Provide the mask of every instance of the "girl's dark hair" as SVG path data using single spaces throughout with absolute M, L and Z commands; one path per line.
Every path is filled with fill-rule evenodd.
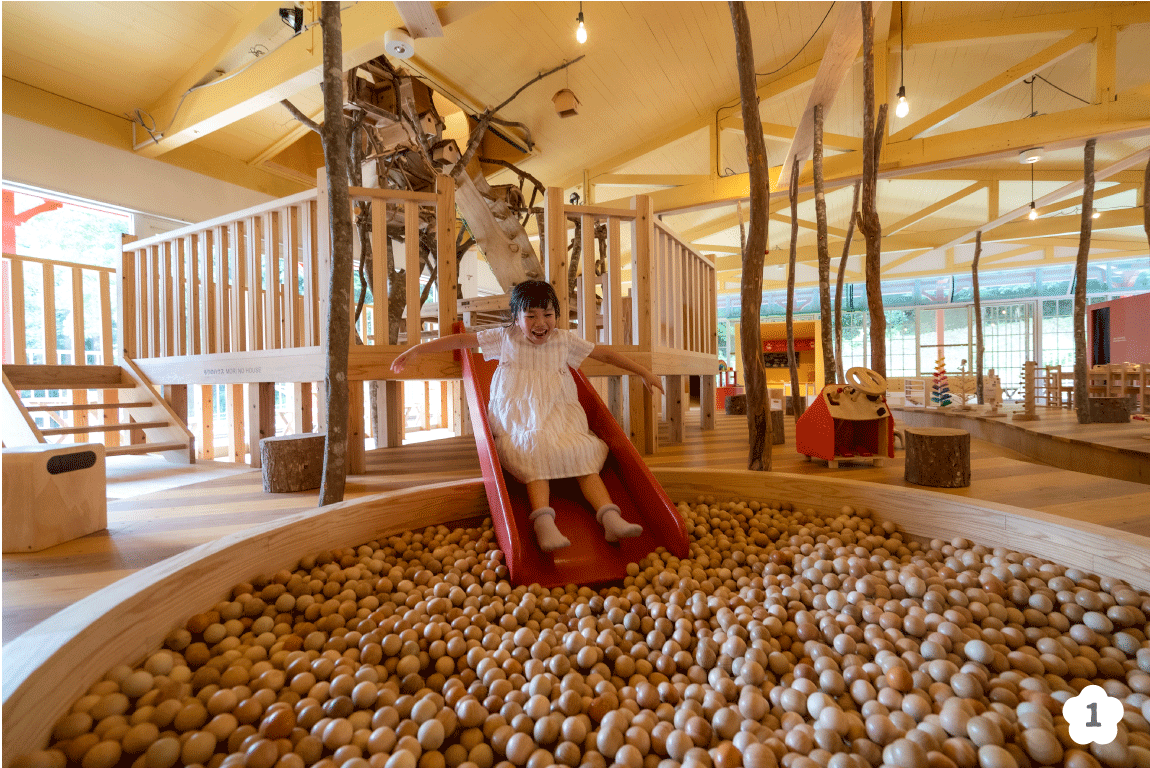
M 559 301 L 553 288 L 547 281 L 530 280 L 518 284 L 513 287 L 510 294 L 509 313 L 510 311 L 509 325 L 514 324 L 520 314 L 529 309 L 541 308 L 546 309 L 553 309 L 558 315 L 559 309 Z

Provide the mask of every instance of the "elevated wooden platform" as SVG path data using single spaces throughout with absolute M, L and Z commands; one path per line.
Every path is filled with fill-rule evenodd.
M 108 529 L 33 555 L 15 555 L 3 557 L 3 638 L 5 643 L 45 618 L 85 596 L 141 568 L 204 542 L 316 506 L 317 493 L 264 495 L 258 470 L 178 487 L 108 503 Z M 976 438 L 971 441 L 972 483 L 966 488 L 938 490 L 949 495 L 1009 504 L 1150 537 L 1150 489 L 1144 485 L 1045 466 L 1016 452 Z M 368 451 L 366 474 L 348 478 L 347 499 L 417 485 L 482 476 L 473 438 L 461 437 Z M 746 467 L 746 418 L 718 413 L 714 431 L 687 430 L 683 444 L 670 445 L 645 461 L 654 468 L 669 467 L 725 469 Z M 883 467 L 844 463 L 836 470 L 806 459 L 795 451 L 793 418 L 786 418 L 786 444 L 774 447 L 774 469 L 783 473 L 839 477 L 906 488 L 902 449 Z M 1108 425 L 1090 425 L 1080 434 L 1104 433 Z
M 1006 417 L 990 418 L 985 408 L 962 412 L 951 408 L 893 408 L 896 421 L 912 426 L 944 427 L 965 429 L 976 439 L 988 441 L 1050 466 L 1114 479 L 1150 484 L 1150 422 L 1136 419 L 1120 424 L 1079 424 L 1074 410 L 1056 407 L 1037 408 L 1037 421 L 1015 421 L 1010 417 L 1016 410 L 1009 410 Z

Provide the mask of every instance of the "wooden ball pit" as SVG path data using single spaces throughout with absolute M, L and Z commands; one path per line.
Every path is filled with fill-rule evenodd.
M 351 546 L 397 532 L 479 517 L 487 513 L 483 484 L 479 479 L 433 485 L 373 496 L 293 516 L 203 545 L 136 573 L 75 604 L 12 641 L 6 648 L 3 687 L 3 763 L 6 767 L 21 754 L 44 746 L 55 722 L 90 685 L 115 665 L 136 663 L 161 644 L 165 636 L 194 613 L 226 595 L 232 586 L 256 575 L 294 566 L 302 556 L 338 547 Z M 1122 579 L 1137 589 L 1150 589 L 1150 548 L 1146 539 L 1107 528 L 1004 505 L 972 501 L 952 495 L 838 479 L 738 471 L 653 470 L 657 478 L 673 500 L 693 500 L 699 496 L 784 502 L 822 512 L 836 512 L 845 505 L 874 511 L 881 520 L 891 521 L 911 537 L 948 539 L 962 536 L 990 547 L 1007 547 L 1092 573 Z

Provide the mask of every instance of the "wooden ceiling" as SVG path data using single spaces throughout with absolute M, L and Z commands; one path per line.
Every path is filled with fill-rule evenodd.
M 878 190 L 886 277 L 905 277 L 968 269 L 976 230 L 983 229 L 986 268 L 1064 262 L 1077 251 L 1083 143 L 1097 136 L 1097 209 L 1092 259 L 1147 254 L 1141 211 L 1143 170 L 1150 156 L 1150 3 L 875 2 L 878 100 L 893 103 L 902 77 L 912 110 L 904 120 L 891 115 Z M 602 204 L 649 192 L 668 223 L 717 259 L 728 290 L 740 273 L 737 201 L 747 199 L 748 187 L 732 28 L 726 2 L 584 2 L 588 43 L 574 40 L 576 2 L 359 2 L 344 8 L 345 67 L 384 54 L 383 34 L 418 13 L 435 13 L 444 35 L 417 39 L 415 57 L 402 64 L 427 79 L 454 107 L 474 114 L 502 101 L 537 74 L 583 55 L 582 61 L 525 89 L 499 116 L 528 126 L 536 148 L 520 165 L 544 182 Z M 314 141 L 277 102 L 287 97 L 308 116 L 321 112 L 317 7 L 304 2 L 305 29 L 298 37 L 278 21 L 278 2 L 19 2 L 3 2 L 4 112 L 280 196 L 305 188 L 320 160 Z M 749 3 L 763 124 L 774 179 L 802 120 L 827 48 L 859 11 L 856 2 Z M 847 55 L 841 86 L 832 89 L 825 125 L 830 253 L 838 258 L 861 162 L 862 64 Z M 809 162 L 802 164 L 798 283 L 815 281 L 815 216 Z M 784 189 L 773 194 L 768 265 L 784 261 L 791 224 Z M 1044 146 L 1043 159 L 1034 166 L 1034 190 L 1042 218 L 1025 220 L 1032 197 L 1029 167 L 1017 162 L 1020 150 Z M 582 105 L 575 117 L 557 117 L 550 96 L 564 86 L 576 93 Z M 861 279 L 862 238 L 855 237 L 848 279 Z M 208 76 L 217 83 L 187 91 Z

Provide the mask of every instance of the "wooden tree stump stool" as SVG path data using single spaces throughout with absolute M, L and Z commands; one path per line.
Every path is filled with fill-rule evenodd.
M 1089 423 L 1128 423 L 1130 419 L 1130 413 L 1133 403 L 1133 396 L 1129 397 L 1091 397 L 1087 400 Z
M 772 445 L 780 445 L 785 443 L 784 426 L 784 414 L 782 410 L 769 410 L 772 435 Z
M 747 408 L 746 393 L 727 396 L 725 400 L 725 413 L 728 415 L 745 415 L 747 412 Z
M 326 434 L 287 435 L 265 438 L 260 441 L 264 493 L 286 493 L 317 489 L 321 484 L 323 468 Z
M 970 434 L 965 430 L 945 428 L 904 427 L 905 456 L 905 480 L 910 483 L 932 487 L 951 488 L 966 487 L 970 485 Z

